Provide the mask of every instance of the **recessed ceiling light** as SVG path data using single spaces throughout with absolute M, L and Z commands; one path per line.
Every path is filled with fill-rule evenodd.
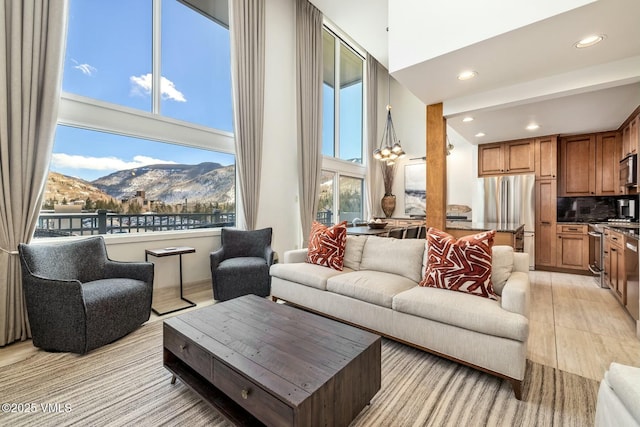
M 602 41 L 607 36 L 603 35 L 591 35 L 575 43 L 574 46 L 577 48 L 583 48 L 590 47 Z
M 469 116 L 462 119 L 464 120 L 461 121 L 466 122 L 470 122 L 474 120 L 474 118 Z
M 478 73 L 475 71 L 465 71 L 458 74 L 457 78 L 460 80 L 468 80 L 477 76 Z
M 478 133 L 474 136 L 477 137 L 484 137 L 485 135 L 485 133 L 481 132 Z
M 535 130 L 539 129 L 540 126 L 537 124 L 533 123 L 526 126 L 527 131 L 528 130 Z

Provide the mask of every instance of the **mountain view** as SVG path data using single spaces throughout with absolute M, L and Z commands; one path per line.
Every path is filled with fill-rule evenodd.
M 186 203 L 190 206 L 194 204 L 234 205 L 235 201 L 235 165 L 225 166 L 210 161 L 194 165 L 178 164 L 159 164 L 115 172 L 90 182 L 53 172 L 49 172 L 45 196 L 45 208 L 54 204 L 81 203 L 89 199 L 94 203 L 100 201 L 120 204 L 124 200 L 134 198 L 143 192 L 145 200 L 170 206 Z

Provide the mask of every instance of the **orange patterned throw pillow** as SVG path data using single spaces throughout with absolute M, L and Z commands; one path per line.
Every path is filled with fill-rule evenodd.
M 492 258 L 492 247 L 495 234 L 495 230 L 483 232 L 475 235 L 462 237 L 457 240 L 449 234 L 434 228 L 429 228 L 427 235 L 427 266 L 424 279 L 420 282 L 420 286 L 442 288 L 471 294 L 497 300 L 491 280 Z
M 325 266 L 341 271 L 343 270 L 345 249 L 347 232 L 346 227 L 347 222 L 345 220 L 339 224 L 329 227 L 318 222 L 314 221 L 311 230 L 306 261 L 309 263 Z

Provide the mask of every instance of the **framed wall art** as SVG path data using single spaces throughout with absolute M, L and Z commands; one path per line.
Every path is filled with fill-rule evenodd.
M 405 215 L 425 215 L 426 209 L 426 163 L 421 163 L 417 164 L 411 164 L 405 165 Z

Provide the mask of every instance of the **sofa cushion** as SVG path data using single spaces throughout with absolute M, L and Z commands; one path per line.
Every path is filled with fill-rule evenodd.
M 420 239 L 396 239 L 384 237 L 369 236 L 366 241 L 363 249 L 362 260 L 360 266 L 360 270 L 370 270 L 384 272 L 403 276 L 417 283 L 421 281 L 421 269 L 424 250 L 424 241 Z
M 439 322 L 486 334 L 512 339 L 524 342 L 528 336 L 528 320 L 524 316 L 502 309 L 499 302 L 486 298 L 478 298 L 473 295 L 436 288 L 426 287 L 416 287 L 395 295 L 392 306 L 396 311 L 430 319 Z
M 492 247 L 492 263 L 491 280 L 494 292 L 498 295 L 502 295 L 502 290 L 513 270 L 514 257 L 513 254 L 513 247 L 504 245 L 498 245 Z
M 338 270 L 342 270 L 344 265 L 344 255 L 346 240 L 346 220 L 340 223 L 330 227 L 328 227 L 314 220 L 310 234 L 307 257 L 307 262 L 313 264 L 329 267 Z
M 362 258 L 362 254 L 365 243 L 367 239 L 367 235 L 360 235 L 356 236 L 352 235 L 348 235 L 346 238 L 346 242 L 344 260 L 344 266 L 354 270 L 359 270 Z
M 420 282 L 420 286 L 433 287 L 467 293 L 491 299 L 497 300 L 497 296 L 493 290 L 491 279 L 492 263 L 492 249 L 495 230 L 488 231 L 469 236 L 465 236 L 457 239 L 445 232 L 431 227 L 427 232 L 427 239 L 428 263 L 424 279 Z
M 351 271 L 350 269 L 344 269 L 340 271 L 318 265 L 306 263 L 291 263 L 287 264 L 275 264 L 270 267 L 270 276 L 276 277 L 303 285 L 323 290 L 327 290 L 327 280 L 334 276 L 344 274 Z
M 327 291 L 354 298 L 366 302 L 384 307 L 391 308 L 393 297 L 397 294 L 406 290 L 418 286 L 414 281 L 398 275 L 387 273 L 372 271 L 363 270 L 343 274 L 329 278 L 327 282 Z

